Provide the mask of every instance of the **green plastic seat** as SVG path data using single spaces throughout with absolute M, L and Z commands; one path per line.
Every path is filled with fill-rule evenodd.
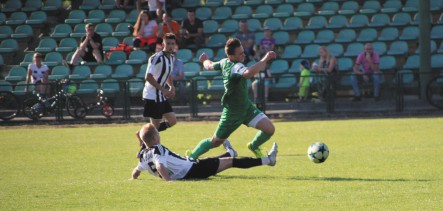
M 101 85 L 101 88 L 106 96 L 109 95 L 114 95 L 120 92 L 120 86 L 117 80 L 113 79 L 107 79 L 103 81 Z
M 346 28 L 348 20 L 347 19 L 344 15 L 335 15 L 330 18 L 327 26 L 326 27 L 326 28 L 331 29 L 342 29 Z
M 11 26 L 2 25 L 1 27 L 0 25 L 0 39 L 5 39 L 10 38 L 10 37 L 13 33 L 13 28 L 12 30 Z
M 285 19 L 283 25 L 281 29 L 286 31 L 290 31 L 302 29 L 303 28 L 303 24 L 302 20 L 298 17 L 289 17 Z
M 290 37 L 288 32 L 284 31 L 278 31 L 276 32 L 272 35 L 275 40 L 275 44 L 278 45 L 284 45 L 289 43 L 290 41 Z
M 225 45 L 226 41 L 227 40 L 225 35 L 221 34 L 215 34 L 210 36 L 208 42 L 206 46 L 209 47 L 213 47 L 211 48 L 218 47 L 223 47 Z
M 245 0 L 244 3 L 245 4 L 243 5 L 254 6 L 262 5 L 264 0 Z
M 408 56 L 404 65 L 403 64 L 403 69 L 407 69 L 418 70 L 420 67 L 420 56 L 418 55 L 412 55 Z
M 441 12 L 443 8 L 443 2 L 440 0 L 441 1 L 436 0 L 438 1 L 430 1 L 430 10 L 433 12 Z
M 47 17 L 46 12 L 42 11 L 34 11 L 36 12 L 32 12 L 30 16 L 26 21 L 25 23 L 31 25 L 35 25 L 42 24 L 46 23 L 47 19 Z
M 24 24 L 27 19 L 27 17 L 26 13 L 22 12 L 15 12 L 10 15 L 9 19 L 6 20 L 6 24 L 9 25 L 19 25 Z
M 410 70 L 401 70 L 396 73 L 396 79 L 400 77 L 403 85 L 411 85 L 414 81 L 414 73 Z
M 355 57 L 364 50 L 364 44 L 362 43 L 352 43 L 348 45 L 346 51 L 345 50 L 344 56 L 349 57 Z
M 11 34 L 11 38 L 18 39 L 29 39 L 34 36 L 33 34 L 33 30 L 31 26 L 29 25 L 21 25 L 17 27 L 16 28 L 13 34 Z
M 294 43 L 297 44 L 307 44 L 312 43 L 315 37 L 315 33 L 313 31 L 309 30 L 305 30 L 298 33 L 298 34 L 296 39 Z
M 55 51 L 65 53 L 75 51 L 78 46 L 78 45 L 77 41 L 73 38 L 63 38 L 60 42 L 58 47 L 55 48 Z
M 392 21 L 390 25 L 393 26 L 405 26 L 410 24 L 411 22 L 411 16 L 407 13 L 398 13 L 393 16 Z
M 48 77 L 49 80 L 53 81 L 57 80 L 66 79 L 69 77 L 69 69 L 65 66 L 56 66 L 52 68 L 51 73 Z
M 128 37 L 126 37 L 123 39 L 123 43 L 127 44 L 128 46 L 133 47 L 133 45 L 134 37 L 130 36 Z
M 147 68 L 148 64 L 143 64 L 143 66 L 142 64 L 138 73 L 137 73 L 135 77 L 138 78 L 145 79 Z
M 355 1 L 347 1 L 343 3 L 341 8 L 338 12 L 338 14 L 345 15 L 353 15 L 357 13 L 360 8 L 359 4 Z
M 360 13 L 363 14 L 374 14 L 380 11 L 381 7 L 381 6 L 379 1 L 365 1 L 363 5 L 360 10 Z
M 435 53 L 436 52 L 440 54 L 443 54 L 443 44 L 441 43 L 439 48 L 437 50 L 437 45 L 435 41 L 431 40 L 431 53 Z M 418 47 L 416 51 L 417 53 L 419 52 L 419 48 Z
M 71 75 L 68 76 L 69 79 L 76 81 L 81 81 L 86 79 L 90 76 L 91 72 L 89 66 L 83 66 L 77 65 L 79 66 L 75 66 L 73 71 Z
M 294 9 L 293 5 L 289 4 L 280 4 L 277 8 L 275 12 L 273 13 L 273 17 L 280 18 L 284 18 L 292 16 Z
M 145 51 L 140 50 L 136 50 L 131 52 L 127 61 L 126 60 L 126 64 L 139 65 L 146 63 L 147 63 L 148 59 L 148 56 Z
M 204 69 L 198 74 L 201 76 L 203 76 L 208 78 L 212 78 L 223 75 L 221 73 L 221 71 L 211 71 Z
M 139 97 L 141 96 L 145 85 L 145 81 L 139 78 L 134 78 L 129 80 L 128 79 L 129 92 L 131 97 Z
M 332 42 L 334 39 L 334 32 L 331 30 L 322 30 L 318 32 L 316 37 L 315 38 L 313 42 L 319 44 L 326 44 Z
M 312 16 L 315 12 L 316 11 L 314 5 L 311 3 L 300 3 L 294 13 L 294 16 L 299 17 L 307 17 Z
M 42 11 L 44 11 L 51 12 L 56 11 L 62 8 L 62 1 L 60 0 L 46 0 L 44 6 L 42 7 Z
M 255 45 L 260 45 L 261 40 L 264 38 L 264 32 L 256 32 L 255 35 Z
M 320 47 L 320 45 L 315 44 L 311 44 L 306 46 L 305 47 L 301 56 L 301 58 L 310 59 L 318 58 L 318 50 Z
M 356 38 L 356 34 L 355 30 L 351 29 L 342 29 L 344 30 L 340 30 L 336 38 L 335 37 L 335 42 L 340 43 L 348 43 L 353 42 Z
M 184 62 L 182 63 L 186 63 L 192 60 L 193 56 L 192 51 L 189 49 L 179 49 L 176 54 L 176 57 L 181 60 Z
M 45 39 L 41 39 L 38 45 L 35 49 L 36 52 L 47 53 L 52 52 L 56 49 L 57 45 L 57 43 L 54 39 L 50 38 L 43 38 Z
M 33 63 L 33 58 L 34 54 L 33 52 L 29 52 L 25 54 L 22 62 L 20 62 L 20 66 L 26 68 L 27 68 L 29 64 Z
M 223 46 L 221 49 L 220 47 L 217 51 L 216 55 L 214 57 L 214 61 L 218 61 L 224 58 L 226 58 L 225 48 L 224 50 Z
M 105 18 L 105 14 L 103 10 L 90 10 L 86 19 L 84 19 L 84 23 L 90 23 L 97 24 L 103 22 Z
M 24 7 L 21 8 L 21 11 L 26 12 L 32 12 L 40 10 L 42 6 L 42 1 L 40 0 L 26 0 Z
M 115 73 L 110 76 L 114 79 L 122 80 L 126 80 L 132 77 L 134 74 L 133 66 L 128 64 L 121 64 L 116 67 Z
M 50 67 L 51 67 L 63 64 L 62 63 L 63 59 L 62 55 L 58 52 L 48 52 L 50 53 L 46 54 L 45 59 L 42 63 Z
M 310 18 L 308 23 L 305 27 L 305 29 L 321 29 L 327 26 L 328 25 L 327 22 L 326 18 L 323 16 L 314 16 Z
M 278 18 L 269 18 L 264 21 L 263 27 L 268 27 L 272 30 L 270 31 L 277 31 L 281 29 L 282 27 L 282 23 L 280 19 Z
M 214 12 L 212 18 L 214 20 L 225 20 L 231 17 L 232 15 L 232 9 L 229 7 L 217 7 Z
M 129 14 L 125 20 L 125 22 L 131 23 L 135 23 L 137 20 L 139 13 L 136 9 L 132 9 L 134 10 L 131 10 Z
M 4 39 L 6 40 L 2 40 L 0 44 L 0 53 L 12 53 L 18 51 L 19 48 L 18 45 L 17 41 L 14 39 Z
M 419 13 L 416 13 L 413 17 L 413 18 L 410 24 L 413 25 L 414 25 L 418 26 L 420 23 L 420 17 Z M 442 20 L 441 22 L 443 16 L 443 12 L 441 17 L 440 15 L 439 21 L 438 19 L 437 24 L 443 24 Z M 433 17 L 431 13 L 429 16 L 429 20 L 432 25 L 433 22 Z
M 112 36 L 119 37 L 125 37 L 130 35 L 130 30 L 129 32 L 128 26 L 132 24 L 126 23 L 119 23 L 116 27 L 114 32 L 112 32 Z
M 101 23 L 97 25 L 96 24 L 95 32 L 101 36 L 104 37 L 111 36 L 113 31 L 113 29 L 111 25 L 107 23 Z
M 376 40 L 378 35 L 377 30 L 373 28 L 365 28 L 361 30 L 359 35 L 356 40 L 359 42 L 371 42 Z
M 288 63 L 286 60 L 273 60 L 269 68 L 269 72 L 270 70 L 271 74 L 276 75 L 282 74 L 287 72 L 289 68 L 289 64 Z
M 247 19 L 248 30 L 252 32 L 261 31 L 263 30 L 261 24 L 259 20 L 257 19 L 249 18 L 251 19 Z
M 342 57 L 344 58 L 339 58 L 337 59 L 338 67 L 338 71 L 341 72 L 349 72 L 353 71 L 353 60 L 350 58 Z
M 404 41 L 413 40 L 418 40 L 419 36 L 419 28 L 415 26 L 408 26 L 410 27 L 405 27 L 402 31 L 401 35 L 400 35 L 399 39 Z
M 26 90 L 27 84 L 26 86 L 26 81 L 21 81 L 17 82 L 17 83 L 13 92 L 14 94 L 19 96 L 23 96 L 27 93 Z M 30 92 L 34 91 L 35 87 L 33 84 L 29 84 L 28 87 L 28 92 Z
M 70 25 L 66 24 L 60 24 L 56 25 L 54 30 L 50 35 L 50 37 L 55 38 L 64 38 L 69 37 L 72 32 L 72 29 Z
M 273 13 L 273 8 L 269 5 L 262 5 L 258 6 L 254 13 L 252 15 L 253 18 L 262 19 L 271 17 Z
M 289 46 L 285 46 L 283 53 L 281 54 L 281 58 L 290 60 L 298 58 L 301 55 L 302 51 L 301 47 L 298 45 L 287 45 Z
M 402 9 L 403 12 L 418 12 L 418 9 L 420 5 L 419 4 L 419 0 L 407 0 Z
M 196 84 L 197 91 L 202 92 L 207 91 L 209 86 L 208 83 L 208 82 L 207 78 L 202 76 L 197 76 L 199 77 L 195 77 L 192 79 Z
M 108 51 L 111 49 L 109 48 L 116 47 L 120 43 L 118 39 L 115 37 L 107 37 L 102 40 L 103 48 L 104 51 Z
M 295 59 L 297 60 L 293 60 L 291 64 L 291 66 L 288 71 L 288 73 L 299 73 L 301 72 L 300 67 L 300 63 L 305 59 Z
M 443 54 L 435 54 L 431 56 L 431 68 L 436 69 L 440 69 L 440 71 L 443 67 Z
M 360 28 L 365 27 L 369 24 L 369 20 L 367 16 L 362 14 L 357 14 L 352 16 L 349 22 L 348 27 L 353 28 Z
M 321 7 L 318 11 L 318 14 L 324 16 L 331 16 L 337 14 L 337 13 L 339 9 L 339 4 L 336 2 L 324 2 Z
M 208 85 L 208 90 L 213 91 L 220 91 L 222 94 L 224 90 L 224 80 L 223 76 L 217 76 L 215 77 L 211 80 L 209 87 Z
M 67 63 L 71 62 L 72 59 L 75 52 L 69 52 L 66 56 L 65 62 L 66 61 Z M 83 60 L 80 56 L 78 59 L 78 63 L 79 61 L 81 63 Z
M 190 78 L 197 76 L 201 70 L 200 64 L 192 62 L 189 62 L 184 64 L 184 70 L 185 77 Z
M 394 56 L 382 56 L 380 59 L 379 63 L 379 67 L 381 71 L 386 72 L 390 72 L 395 71 L 396 67 L 397 67 L 396 60 Z
M 252 8 L 249 6 L 240 6 L 236 8 L 233 15 L 232 16 L 233 19 L 248 19 L 252 14 Z
M 105 62 L 105 64 L 112 65 L 117 65 L 124 64 L 126 60 L 126 53 L 121 51 L 114 51 L 110 53 L 110 57 Z
M 386 14 L 382 13 L 374 15 L 371 19 L 371 22 L 367 25 L 370 27 L 384 27 L 389 25 L 390 23 L 390 17 Z
M 12 67 L 8 74 L 5 78 L 5 80 L 10 82 L 15 83 L 19 81 L 22 81 L 26 79 L 27 73 L 26 69 L 23 67 L 17 66 L 13 66 L 15 67 Z
M 200 7 L 195 10 L 196 18 L 201 19 L 199 20 L 204 21 L 210 19 L 212 15 L 212 10 L 208 7 Z
M 379 41 L 391 41 L 396 40 L 399 34 L 398 29 L 394 27 L 386 27 L 388 28 L 384 28 L 380 33 L 380 36 L 378 38 Z
M 222 5 L 223 5 L 224 1 L 225 0 L 207 0 L 205 4 L 205 6 L 210 7 L 218 7 Z
M 100 0 L 83 0 L 82 4 L 79 7 L 79 9 L 84 10 L 93 10 L 97 8 L 100 4 Z
M 186 19 L 187 14 L 187 10 L 183 8 L 174 8 L 171 13 L 173 21 L 174 20 L 179 21 L 184 21 L 182 20 Z
M 3 13 L 9 13 L 18 11 L 22 8 L 22 4 L 20 0 L 7 0 L 3 6 L 0 11 Z
M 217 21 L 211 20 L 207 20 L 203 22 L 203 33 L 206 34 L 211 34 L 216 33 L 218 29 L 218 25 Z
M 230 1 L 225 1 L 224 4 L 224 6 L 233 7 L 237 7 L 243 4 L 244 0 L 228 0 Z
M 200 4 L 200 0 L 184 0 L 181 6 L 188 8 L 192 8 L 200 6 L 201 2 Z
M 103 10 L 111 10 L 115 8 L 116 7 L 116 3 L 115 0 L 103 0 L 99 6 L 98 5 L 98 9 Z
M 386 13 L 390 13 L 388 14 L 395 13 L 396 13 L 401 10 L 402 6 L 402 2 L 399 0 L 389 0 L 384 3 L 382 9 L 381 7 L 381 12 Z
M 436 25 L 438 26 L 434 26 L 431 30 L 431 39 L 443 39 L 443 25 Z
M 96 94 L 98 89 L 99 89 L 98 83 L 95 80 L 89 79 L 81 81 L 81 82 L 78 89 L 76 90 L 76 94 L 83 95 L 92 94 Z
M 274 83 L 272 89 L 291 89 L 296 90 L 297 80 L 295 76 L 296 75 L 290 74 L 284 74 L 280 76 L 278 80 L 275 84 Z
M 337 58 L 342 56 L 344 52 L 344 48 L 342 44 L 338 43 L 331 43 L 333 44 L 329 44 L 328 47 L 329 52 L 336 57 L 337 57 Z
M 373 42 L 372 45 L 375 50 L 376 48 L 376 52 L 381 56 L 385 54 L 386 54 L 387 50 L 387 46 L 385 42 Z
M 234 20 L 228 19 L 224 21 L 223 22 L 219 28 L 218 31 L 220 33 L 233 33 L 237 31 L 238 29 L 239 24 L 237 20 Z
M 106 23 L 119 23 L 123 22 L 126 17 L 126 14 L 124 10 L 112 10 L 109 14 L 105 20 Z
M 12 84 L 10 82 L 6 81 L 0 81 L 0 91 L 8 91 L 12 92 L 13 90 Z
M 66 20 L 65 18 L 65 23 L 70 24 L 76 24 L 83 23 L 84 19 L 86 19 L 86 13 L 82 10 L 73 10 L 71 11 L 70 11 L 68 16 Z
M 86 32 L 85 26 L 87 25 L 85 23 L 81 23 L 79 24 L 78 24 L 74 26 L 74 30 L 70 34 L 70 36 L 74 38 L 78 38 L 80 40 L 81 37 L 85 36 Z
M 93 74 L 90 74 L 90 78 L 96 80 L 103 80 L 111 77 L 112 73 L 112 67 L 108 65 L 99 65 L 97 66 L 96 66 Z
M 0 13 L 0 23 L 1 25 L 5 24 L 6 20 L 6 15 L 4 13 Z
M 208 48 L 201 48 L 199 49 L 198 49 L 196 53 L 194 58 L 191 60 L 194 62 L 199 62 L 199 57 L 202 53 L 206 53 L 211 61 L 214 57 L 214 51 L 212 49 Z

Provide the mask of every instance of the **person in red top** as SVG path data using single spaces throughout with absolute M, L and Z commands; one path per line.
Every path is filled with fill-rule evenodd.
M 165 13 L 163 14 L 162 23 L 159 24 L 158 31 L 158 37 L 160 38 L 164 36 L 165 34 L 170 33 L 174 34 L 176 38 L 176 39 L 177 46 L 180 40 L 180 26 L 176 21 L 172 20 L 170 13 Z M 159 40 L 160 45 L 162 41 L 163 40 Z

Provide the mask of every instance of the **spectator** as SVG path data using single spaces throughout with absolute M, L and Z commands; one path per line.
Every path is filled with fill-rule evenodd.
M 254 102 L 257 103 L 258 101 L 258 89 L 259 81 L 262 80 L 263 80 L 264 90 L 264 102 L 260 102 L 262 103 L 267 102 L 268 98 L 269 88 L 271 81 L 271 74 L 269 70 L 269 69 L 265 68 L 267 69 L 261 71 L 257 74 L 255 75 L 255 79 L 252 84 L 252 89 L 254 98 Z
M 240 22 L 239 26 L 239 30 L 236 35 L 236 38 L 240 40 L 244 49 L 244 52 L 246 56 L 245 61 L 245 63 L 248 63 L 252 58 L 254 54 L 254 48 L 253 50 L 255 39 L 255 35 L 254 33 L 249 31 L 248 28 L 247 22 L 243 20 L 243 21 Z
M 298 94 L 299 98 L 298 102 L 301 102 L 306 101 L 309 93 L 310 83 L 310 69 L 308 61 L 304 60 L 300 63 L 300 65 L 301 73 L 299 83 L 299 92 Z
M 127 7 L 130 2 L 130 0 L 119 0 L 115 0 L 116 4 L 116 7 L 120 9 L 126 9 Z M 122 6 L 122 1 L 123 1 L 123 5 Z
M 85 26 L 86 30 L 86 35 L 81 38 L 81 42 L 79 47 L 75 52 L 71 60 L 71 61 L 72 62 L 67 64 L 72 68 L 72 66 L 77 64 L 77 62 L 80 57 L 86 62 L 97 62 L 100 64 L 104 63 L 103 62 L 103 52 L 102 39 L 100 35 L 95 32 L 95 26 L 90 23 Z
M 49 90 L 50 86 L 49 86 L 48 82 L 49 69 L 47 65 L 42 64 L 43 56 L 41 53 L 35 53 L 33 57 L 33 63 L 32 63 L 28 65 L 28 69 L 26 81 L 25 93 L 29 92 L 28 91 L 29 82 L 31 81 L 31 83 L 35 85 L 35 90 L 44 97 L 45 96 L 49 94 Z
M 182 29 L 183 31 L 181 44 L 183 49 L 184 48 L 192 48 L 191 44 L 192 45 L 194 45 L 198 48 L 202 47 L 204 43 L 203 30 L 203 26 L 202 21 L 195 17 L 195 11 L 193 10 L 188 10 L 187 17 L 182 23 Z
M 168 13 L 164 13 L 163 16 L 162 21 L 164 22 L 160 23 L 161 28 L 160 26 L 158 29 L 158 37 L 160 38 L 164 36 L 164 34 L 169 33 L 175 34 L 177 43 L 180 39 L 180 26 L 176 21 L 172 20 L 171 15 Z M 158 42 L 161 44 L 162 40 Z
M 379 101 L 380 78 L 379 61 L 379 56 L 374 50 L 372 44 L 366 44 L 363 52 L 359 54 L 354 65 L 353 71 L 353 75 L 351 75 L 351 81 L 355 96 L 351 101 L 361 101 L 361 97 L 358 84 L 359 80 L 361 82 L 367 83 L 372 80 L 374 88 L 374 100 Z
M 179 89 L 178 90 L 176 97 L 179 103 L 182 105 L 186 104 L 185 88 L 186 82 L 186 78 L 184 74 L 184 66 L 183 61 L 179 59 L 175 59 L 172 72 L 171 73 L 171 78 L 173 82 L 175 87 Z
M 319 49 L 319 56 L 320 54 L 319 64 L 314 63 L 313 65 L 313 69 L 316 73 L 318 82 L 317 83 L 318 93 L 320 100 L 324 100 L 328 97 L 327 93 L 331 94 L 330 90 L 334 90 L 335 80 L 335 76 L 337 72 L 337 67 L 338 63 L 336 57 L 331 54 L 326 46 L 321 46 Z
M 258 55 L 256 55 L 256 58 L 259 59 L 269 51 L 274 51 L 275 45 L 275 40 L 272 36 L 272 32 L 268 26 L 264 27 L 264 37 L 260 42 Z
M 141 12 L 142 10 L 142 4 L 146 3 L 146 2 L 148 3 L 149 11 L 150 18 L 154 20 L 162 17 L 163 15 L 163 11 L 165 11 L 165 0 L 136 0 L 136 5 L 137 11 Z
M 157 42 L 157 32 L 158 28 L 157 23 L 155 20 L 151 20 L 147 11 L 142 11 L 139 15 L 136 23 L 134 29 L 133 36 L 135 36 L 134 42 L 133 44 L 134 48 L 140 48 L 138 47 L 148 46 L 151 52 L 155 52 L 155 50 Z

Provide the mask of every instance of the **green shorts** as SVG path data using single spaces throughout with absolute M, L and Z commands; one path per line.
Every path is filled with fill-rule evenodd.
M 218 127 L 215 133 L 216 137 L 222 139 L 227 139 L 230 135 L 232 133 L 242 124 L 244 124 L 250 127 L 256 127 L 257 123 L 262 119 L 267 117 L 263 112 L 257 109 L 250 101 L 243 111 L 232 111 L 229 109 L 224 107 L 221 115 Z

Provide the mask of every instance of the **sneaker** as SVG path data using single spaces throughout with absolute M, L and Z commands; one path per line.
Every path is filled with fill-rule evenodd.
M 278 150 L 277 142 L 276 144 L 275 141 L 272 147 L 267 156 L 269 158 L 270 162 L 268 165 L 271 166 L 275 166 L 276 164 L 276 158 Z
M 252 151 L 257 158 L 262 158 L 266 156 L 262 153 L 260 148 L 254 149 L 252 149 L 252 143 L 248 143 L 247 145 L 248 149 Z
M 357 102 L 361 101 L 361 97 L 360 96 L 357 96 L 353 97 L 351 101 L 356 102 Z
M 192 150 L 186 150 L 185 154 L 188 158 L 192 153 Z
M 228 140 L 225 140 L 223 144 L 224 148 L 226 149 L 228 153 L 230 153 L 232 157 L 237 157 L 238 155 L 237 151 L 235 150 L 234 149 L 231 144 Z

